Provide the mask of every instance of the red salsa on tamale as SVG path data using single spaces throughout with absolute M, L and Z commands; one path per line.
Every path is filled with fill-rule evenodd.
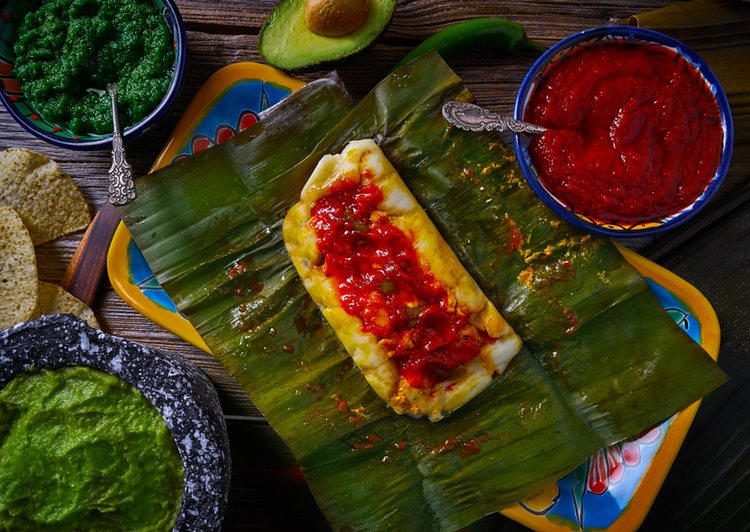
M 520 349 L 521 342 L 460 263 L 378 146 L 371 140 L 351 142 L 341 154 L 323 157 L 302 191 L 300 202 L 289 211 L 284 222 L 284 242 L 304 285 L 371 387 L 397 412 L 438 420 L 482 392 Z

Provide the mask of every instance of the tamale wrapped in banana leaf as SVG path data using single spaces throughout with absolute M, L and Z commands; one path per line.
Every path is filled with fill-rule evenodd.
M 469 133 L 447 127 L 439 112 L 444 101 L 471 99 L 460 80 L 436 54 L 429 54 L 384 79 L 351 113 L 344 89 L 333 81 L 313 82 L 267 112 L 259 124 L 228 142 L 138 181 L 138 198 L 120 212 L 163 287 L 288 445 L 298 461 L 324 514 L 336 528 L 455 529 L 519 500 L 569 472 L 596 451 L 663 420 L 719 385 L 725 377 L 707 355 L 675 326 L 650 293 L 645 281 L 625 262 L 610 242 L 584 234 L 555 218 L 524 183 L 513 156 L 494 135 Z M 397 415 L 371 389 L 307 294 L 284 248 L 281 224 L 322 155 L 340 152 L 347 141 L 374 138 L 463 264 L 526 344 L 500 377 L 452 415 L 436 423 Z
M 369 384 L 396 412 L 438 421 L 482 392 L 520 350 L 522 342 L 471 278 L 377 145 L 370 140 L 351 141 L 340 155 L 325 155 L 302 190 L 301 201 L 289 210 L 282 229 L 286 249 L 304 286 Z

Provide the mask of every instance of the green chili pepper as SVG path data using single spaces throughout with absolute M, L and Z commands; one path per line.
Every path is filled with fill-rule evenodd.
M 543 47 L 527 38 L 524 30 L 521 25 L 509 20 L 500 18 L 476 18 L 456 23 L 429 37 L 402 59 L 394 68 L 394 71 L 427 52 L 434 49 L 445 59 L 456 53 L 469 49 L 477 49 L 495 51 L 505 53 L 523 50 L 544 51 Z

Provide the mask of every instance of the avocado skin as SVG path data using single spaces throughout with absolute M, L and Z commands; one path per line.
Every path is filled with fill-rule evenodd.
M 259 34 L 259 50 L 265 61 L 274 67 L 289 71 L 306 71 L 315 70 L 350 57 L 368 48 L 388 26 L 396 6 L 396 0 L 371 0 L 370 13 L 368 19 L 362 27 L 350 34 L 340 37 L 327 37 L 315 34 L 306 27 L 304 20 L 304 0 L 283 0 L 266 20 Z

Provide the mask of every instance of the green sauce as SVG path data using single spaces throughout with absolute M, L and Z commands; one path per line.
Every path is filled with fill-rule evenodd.
M 119 91 L 118 108 L 122 127 L 137 123 L 159 104 L 170 84 L 175 56 L 172 34 L 153 2 L 144 0 L 44 0 L 37 9 L 27 14 L 20 27 L 14 50 L 16 56 L 14 72 L 33 108 L 49 122 L 79 134 L 90 133 L 107 134 L 112 132 L 111 105 L 108 95 L 91 92 L 86 89 L 105 90 L 108 83 L 117 82 Z
M 183 492 L 183 475 L 182 464 L 171 434 L 159 413 L 137 390 L 124 381 L 94 369 L 83 367 L 72 367 L 24 374 L 13 379 L 0 393 L 0 530 L 170 530 L 174 524 Z

